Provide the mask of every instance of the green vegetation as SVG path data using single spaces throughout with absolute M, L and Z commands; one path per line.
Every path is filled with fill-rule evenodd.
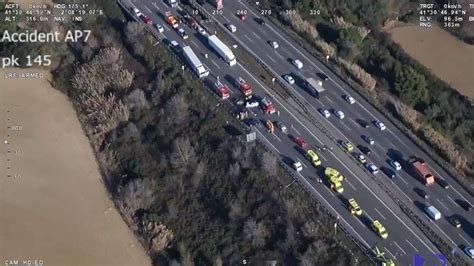
M 394 112 L 394 108 L 389 108 L 387 99 L 393 99 L 390 94 L 397 96 L 401 101 L 420 114 L 417 118 L 417 124 L 429 128 L 430 134 L 425 133 L 406 123 L 413 131 L 430 145 L 436 147 L 442 156 L 470 177 L 474 178 L 474 107 L 469 100 L 454 90 L 450 86 L 431 74 L 430 71 L 411 58 L 381 30 L 384 22 L 399 17 L 410 17 L 416 11 L 417 1 L 397 1 L 393 0 L 363 1 L 340 1 L 324 0 L 317 3 L 313 1 L 272 0 L 263 2 L 266 8 L 279 11 L 272 13 L 285 24 L 289 25 L 318 50 L 325 55 L 333 55 L 329 46 L 334 48 L 337 56 L 344 59 L 336 61 L 346 69 L 369 93 L 369 97 L 373 97 L 382 106 L 387 106 L 387 111 Z M 370 74 L 377 80 L 377 90 L 373 92 Z M 297 10 L 296 15 L 287 15 L 287 10 Z M 442 144 L 438 143 L 440 134 L 445 136 Z M 314 28 L 318 31 L 309 36 L 310 28 Z M 393 112 L 396 116 L 409 115 Z M 357 63 L 352 67 L 346 61 Z M 437 138 L 432 138 L 434 131 L 439 132 L 435 134 Z M 400 118 L 405 122 L 411 118 Z M 313 11 L 318 9 L 320 16 Z
M 368 258 L 341 232 L 335 234 L 332 219 L 296 184 L 286 186 L 293 181 L 278 164 L 276 158 L 257 144 L 244 144 L 239 139 L 242 129 L 224 108 L 217 106 L 217 102 L 204 86 L 181 68 L 173 54 L 162 44 L 154 47 L 155 41 L 146 32 L 143 24 L 133 23 L 124 24 L 120 11 L 106 1 L 99 1 L 111 16 L 74 25 L 79 28 L 94 24 L 93 35 L 87 43 L 59 44 L 52 48 L 56 64 L 53 70 L 55 86 L 69 96 L 77 111 L 78 116 L 94 150 L 103 175 L 104 181 L 124 219 L 137 236 L 153 260 L 153 265 L 218 265 L 239 265 L 244 259 L 253 265 L 263 265 L 266 260 L 275 260 L 284 265 L 338 265 L 369 264 Z M 21 53 L 26 47 L 12 47 L 1 53 Z M 28 49 L 41 49 L 37 46 Z M 65 28 L 74 26 L 69 24 Z

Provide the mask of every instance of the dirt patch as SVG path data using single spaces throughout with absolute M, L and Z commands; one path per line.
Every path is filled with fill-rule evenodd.
M 0 261 L 11 260 L 43 260 L 45 265 L 96 265 L 100 266 L 125 265 L 151 265 L 149 258 L 114 207 L 106 192 L 91 148 L 86 137 L 83 133 L 72 106 L 65 96 L 51 87 L 46 73 L 41 79 L 7 78 L 4 73 L 27 73 L 28 70 L 8 69 L 0 71 L 0 248 Z
M 402 27 L 396 27 L 389 30 L 394 41 L 400 44 L 403 49 L 411 56 L 428 68 L 437 76 L 449 84 L 456 89 L 462 94 L 474 99 L 474 77 L 473 73 L 474 63 L 474 46 L 466 44 L 439 27 L 425 28 L 414 26 L 404 26 Z

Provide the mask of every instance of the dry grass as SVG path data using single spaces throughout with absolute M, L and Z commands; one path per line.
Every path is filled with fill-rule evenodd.
M 88 140 L 84 135 L 72 105 L 65 96 L 51 87 L 48 79 L 5 79 L 4 72 L 25 72 L 29 70 L 9 69 L 1 71 L 0 84 L 0 137 L 2 141 L 0 148 L 0 210 L 0 260 L 13 259 L 43 259 L 45 265 L 78 265 L 108 266 L 117 265 L 151 265 L 148 257 L 108 198 Z M 24 129 L 20 131 L 6 130 L 7 125 L 21 125 Z M 10 150 L 22 151 L 18 156 L 12 157 L 6 152 Z M 18 178 L 6 177 L 15 173 L 22 175 Z M 5 139 L 10 140 L 10 145 L 2 144 Z
M 405 26 L 403 27 L 396 27 L 389 30 L 393 40 L 399 44 L 408 54 L 430 69 L 433 73 L 456 89 L 462 94 L 474 99 L 474 77 L 473 73 L 474 59 L 474 46 L 466 44 L 444 30 L 438 27 L 428 28 L 423 28 L 416 26 Z

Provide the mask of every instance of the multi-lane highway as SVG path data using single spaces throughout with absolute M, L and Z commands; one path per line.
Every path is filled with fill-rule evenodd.
M 339 148 L 329 151 L 319 153 L 322 160 L 322 167 L 314 168 L 299 150 L 289 136 L 278 131 L 274 134 L 268 133 L 261 123 L 254 127 L 258 137 L 287 164 L 297 158 L 304 163 L 304 170 L 296 174 L 299 179 L 312 193 L 336 215 L 340 217 L 339 223 L 343 225 L 367 247 L 383 247 L 388 255 L 394 257 L 404 264 L 409 264 L 416 253 L 432 259 L 432 253 L 439 252 L 415 225 L 403 213 L 399 208 L 353 160 Z M 402 138 L 381 115 L 376 118 L 388 124 L 388 132 L 378 132 L 375 128 L 363 129 L 351 124 L 350 119 L 357 119 L 356 114 L 362 116 L 364 112 L 369 113 L 365 120 L 371 120 L 370 116 L 379 114 L 355 94 L 353 95 L 357 102 L 354 106 L 344 102 L 338 92 L 350 91 L 343 82 L 338 83 L 337 78 L 315 60 L 304 54 L 289 40 L 285 40 L 284 35 L 268 24 L 261 28 L 249 15 L 249 20 L 242 22 L 235 15 L 235 10 L 243 7 L 230 7 L 224 10 L 225 17 L 216 17 L 224 23 L 231 23 L 237 26 L 236 36 L 252 34 L 253 38 L 240 37 L 247 40 L 246 45 L 254 49 L 263 61 L 267 63 L 277 73 L 284 74 L 298 71 L 285 60 L 297 54 L 300 60 L 304 61 L 305 67 L 297 73 L 303 77 L 313 76 L 320 71 L 329 75 L 330 79 L 325 85 L 328 91 L 327 95 L 318 101 L 305 95 L 305 91 L 296 85 L 291 87 L 302 99 L 309 99 L 308 104 L 316 109 L 322 106 L 341 109 L 347 114 L 345 120 L 339 121 L 330 116 L 329 122 L 318 116 L 333 134 L 341 139 L 347 139 L 355 144 L 362 143 L 356 136 L 367 130 L 375 139 L 378 146 L 372 147 L 374 155 L 369 157 L 378 165 L 383 165 L 387 150 L 383 151 L 384 147 L 396 147 L 398 151 L 404 146 Z M 249 111 L 262 122 L 268 119 L 285 123 L 289 129 L 288 135 L 301 136 L 310 144 L 320 146 L 324 145 L 333 146 L 330 140 L 290 105 L 263 84 L 246 69 L 239 64 L 231 67 L 217 56 L 208 46 L 206 37 L 185 26 L 180 24 L 190 35 L 190 39 L 184 40 L 162 20 L 165 11 L 171 11 L 176 15 L 175 11 L 161 1 L 152 2 L 146 1 L 131 1 L 134 5 L 155 22 L 165 26 L 163 37 L 169 40 L 177 40 L 181 45 L 189 45 L 209 68 L 212 74 L 205 80 L 211 87 L 217 76 L 232 89 L 232 95 L 227 104 L 237 97 L 241 97 L 241 92 L 236 89 L 236 77 L 242 77 L 253 85 L 254 93 L 259 96 L 269 95 L 279 111 L 279 114 L 266 115 L 258 109 Z M 328 166 L 338 169 L 345 177 L 343 194 L 338 194 L 328 188 L 328 184 L 316 184 L 315 177 L 320 176 L 324 179 L 323 169 Z M 413 177 L 402 174 L 395 180 L 386 180 L 395 189 L 400 190 L 400 194 L 412 199 L 417 197 L 407 187 L 414 184 Z M 378 219 L 387 228 L 389 236 L 387 240 L 383 240 L 369 227 L 372 219 Z M 361 219 L 351 215 L 347 208 L 347 198 L 355 197 L 364 212 Z M 275 50 L 265 43 L 267 33 L 280 38 L 275 39 L 281 46 Z M 429 187 L 430 200 L 435 200 L 437 191 L 431 192 Z M 405 148 L 408 153 L 415 147 L 409 143 Z M 401 144 L 396 144 L 390 137 L 392 133 Z M 273 57 L 264 58 L 268 52 L 273 53 Z M 455 187 L 459 193 L 463 193 L 459 187 Z M 205 6 L 211 12 L 211 6 Z M 207 59 L 202 55 L 208 54 Z M 313 112 L 317 116 L 317 109 Z M 272 31 L 278 32 L 273 35 Z M 400 153 L 405 154 L 403 149 Z M 468 195 L 459 194 L 464 197 Z
M 280 76 L 291 74 L 296 81 L 294 85 L 287 85 L 291 90 L 305 102 L 313 113 L 337 139 L 349 141 L 356 145 L 370 146 L 372 154 L 368 156 L 370 161 L 374 162 L 378 167 L 391 168 L 389 161 L 394 159 L 400 162 L 404 169 L 397 172 L 396 177 L 392 180 L 381 172 L 377 174 L 385 183 L 402 197 L 414 203 L 417 212 L 433 225 L 434 229 L 442 236 L 459 247 L 474 246 L 474 218 L 472 211 L 468 212 L 460 206 L 459 201 L 465 201 L 473 205 L 472 197 L 446 172 L 438 165 L 414 143 L 373 107 L 350 88 L 345 82 L 335 75 L 323 64 L 309 54 L 289 37 L 271 23 L 260 25 L 256 19 L 264 17 L 243 1 L 226 1 L 223 13 L 213 12 L 214 8 L 208 4 L 204 5 L 209 14 L 222 25 L 234 24 L 237 30 L 232 34 L 238 42 L 251 50 L 268 66 Z M 448 182 L 450 188 L 446 189 L 437 184 L 426 188 L 418 179 L 408 173 L 409 166 L 406 162 L 410 156 L 420 157 L 426 161 L 436 178 L 441 178 Z M 318 78 L 318 73 L 325 73 L 330 79 L 322 85 L 326 88 L 327 94 L 319 100 L 311 96 L 305 89 L 302 83 L 304 79 L 311 77 Z M 422 210 L 425 205 L 433 205 L 442 213 L 443 219 L 432 223 Z M 326 108 L 330 110 L 342 110 L 347 116 L 341 120 L 332 115 L 329 119 L 325 119 L 318 113 L 319 108 Z M 447 220 L 452 217 L 457 217 L 462 224 L 462 228 L 456 228 Z M 426 200 L 420 197 L 413 189 L 422 188 L 430 196 Z M 382 131 L 374 126 L 373 121 L 381 121 L 387 126 L 387 130 Z M 291 63 L 291 59 L 299 59 L 304 65 L 303 69 L 298 69 Z M 363 135 L 372 137 L 375 141 L 375 145 L 369 145 L 362 139 Z M 351 105 L 344 99 L 344 95 L 350 95 L 357 101 Z M 236 15 L 237 10 L 247 14 L 244 21 Z M 360 124 L 362 119 L 372 125 L 367 129 Z M 271 40 L 278 43 L 278 48 L 273 48 L 270 44 Z

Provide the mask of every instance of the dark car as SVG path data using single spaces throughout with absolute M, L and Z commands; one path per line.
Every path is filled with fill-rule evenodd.
M 266 24 L 264 20 L 261 18 L 255 18 L 255 20 L 258 24 L 263 25 L 265 25 Z
M 464 200 L 457 200 L 458 204 L 464 209 L 467 211 L 470 211 L 472 209 L 472 205 L 468 202 Z
M 201 4 L 199 5 L 204 5 L 205 4 L 205 0 L 197 0 L 197 3 Z
M 390 178 L 392 179 L 396 177 L 396 176 L 395 172 L 391 169 L 386 167 L 381 167 L 381 171 Z
M 358 147 L 361 152 L 368 156 L 369 155 L 371 154 L 371 151 L 368 147 L 360 145 Z
M 245 122 L 248 126 L 256 126 L 258 124 L 258 120 L 252 117 L 245 119 L 244 123 Z
M 327 81 L 329 79 L 327 75 L 323 73 L 317 73 L 317 76 L 324 81 Z
M 357 119 L 357 121 L 361 127 L 365 128 L 369 128 L 370 125 L 371 124 L 366 121 L 361 119 Z
M 436 182 L 442 187 L 445 189 L 448 189 L 449 187 L 449 186 L 448 182 L 444 179 L 440 178 L 436 178 Z
M 419 188 L 415 188 L 414 191 L 421 197 L 425 199 L 428 199 L 429 196 L 428 195 L 423 189 Z

